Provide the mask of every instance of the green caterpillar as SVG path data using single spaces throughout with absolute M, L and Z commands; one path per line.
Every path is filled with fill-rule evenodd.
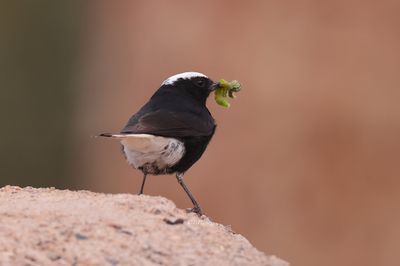
M 233 80 L 229 82 L 223 79 L 222 78 L 219 82 L 218 88 L 214 91 L 214 97 L 216 102 L 220 105 L 227 108 L 231 106 L 230 105 L 228 101 L 228 97 L 231 98 L 235 98 L 234 92 L 237 92 L 241 90 L 241 85 L 237 80 Z

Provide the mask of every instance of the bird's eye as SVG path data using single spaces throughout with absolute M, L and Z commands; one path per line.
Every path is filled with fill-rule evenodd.
M 199 79 L 195 81 L 196 86 L 201 87 L 199 88 L 203 88 L 205 85 L 205 81 L 201 79 Z

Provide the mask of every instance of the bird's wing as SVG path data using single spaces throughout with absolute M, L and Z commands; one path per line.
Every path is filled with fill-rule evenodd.
M 143 115 L 138 118 L 131 119 L 121 132 L 124 134 L 150 134 L 159 136 L 170 137 L 204 136 L 212 135 L 215 126 L 214 121 L 211 117 L 206 117 L 187 112 L 176 112 L 164 110 L 158 110 Z

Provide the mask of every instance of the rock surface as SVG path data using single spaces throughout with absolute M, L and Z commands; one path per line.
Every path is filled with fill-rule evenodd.
M 264 265 L 283 266 L 288 264 L 274 256 L 268 256 L 254 248 L 244 237 L 219 224 L 212 222 L 204 216 L 200 218 L 195 215 L 176 208 L 172 202 L 164 198 L 143 195 L 139 196 L 124 194 L 102 194 L 85 191 L 77 191 L 57 190 L 53 188 L 23 188 L 7 186 L 0 189 L 0 265 Z

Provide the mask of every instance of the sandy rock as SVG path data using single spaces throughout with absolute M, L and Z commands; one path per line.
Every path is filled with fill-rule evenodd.
M 7 186 L 0 189 L 0 265 L 260 265 L 283 266 L 288 264 L 274 256 L 268 256 L 254 248 L 244 237 L 219 224 L 212 222 L 204 216 L 200 218 L 195 215 L 176 208 L 172 202 L 162 197 L 127 195 L 129 194 L 104 194 L 80 191 L 57 190 L 53 188 L 23 188 Z

